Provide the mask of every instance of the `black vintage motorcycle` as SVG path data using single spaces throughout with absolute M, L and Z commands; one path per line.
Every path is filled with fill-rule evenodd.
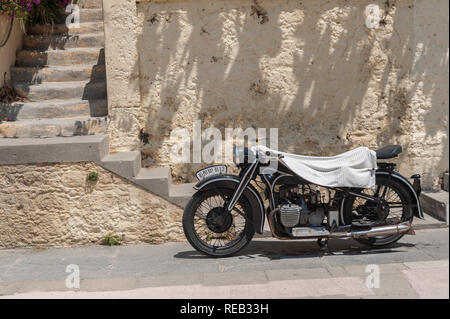
M 379 161 L 396 157 L 403 149 L 398 145 L 391 145 L 372 152 L 374 156 L 374 167 L 368 167 L 372 172 L 374 185 L 370 188 L 352 187 L 354 183 L 332 186 L 317 185 L 310 181 L 312 177 L 327 178 L 326 157 L 323 164 L 313 164 L 321 170 L 308 174 L 309 181 L 292 163 L 288 164 L 285 159 L 286 153 L 275 152 L 269 149 L 263 151 L 245 148 L 235 148 L 235 156 L 242 161 L 236 161 L 240 172 L 238 176 L 225 174 L 228 168 L 224 165 L 214 165 L 196 173 L 200 181 L 195 187 L 196 191 L 185 208 L 183 218 L 184 233 L 192 246 L 201 253 L 216 257 L 224 257 L 232 255 L 243 249 L 251 240 L 255 232 L 262 234 L 266 217 L 272 236 L 279 239 L 317 239 L 320 246 L 326 250 L 329 238 L 353 238 L 362 243 L 372 246 L 384 246 L 396 242 L 405 234 L 414 234 L 411 224 L 414 216 L 423 218 L 419 197 L 421 190 L 420 175 L 411 175 L 412 184 L 395 170 L 396 164 Z M 258 187 L 268 203 L 266 209 Z M 275 160 L 277 169 L 264 169 L 272 166 Z M 345 162 L 339 169 L 347 169 Z M 359 167 L 355 172 L 365 171 Z

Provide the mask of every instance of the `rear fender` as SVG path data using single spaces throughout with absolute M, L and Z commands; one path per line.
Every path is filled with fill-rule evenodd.
M 401 182 L 409 192 L 415 204 L 413 207 L 414 216 L 415 216 L 421 219 L 424 219 L 424 217 L 419 197 L 420 195 L 420 189 L 418 189 L 417 193 L 416 191 L 411 183 L 404 177 L 398 173 L 396 172 L 392 172 L 386 171 L 380 170 L 382 171 L 377 171 L 376 174 L 388 175 L 392 173 L 391 178 L 394 178 Z M 415 180 L 418 178 L 414 176 Z
M 251 220 L 254 229 L 257 233 L 262 234 L 264 225 L 265 217 L 264 211 L 265 211 L 262 199 L 257 190 L 249 183 L 241 196 L 245 196 L 245 197 L 249 202 L 252 209 L 252 213 Z M 206 179 L 201 181 L 194 186 L 194 189 L 201 191 L 205 191 L 213 189 L 217 187 L 235 190 L 241 181 L 239 177 L 232 175 L 218 175 Z

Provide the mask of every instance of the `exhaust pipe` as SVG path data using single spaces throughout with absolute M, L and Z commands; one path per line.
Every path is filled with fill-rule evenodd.
M 356 231 L 339 234 L 335 233 L 330 234 L 329 238 L 342 238 L 346 237 L 359 238 L 366 238 L 379 236 L 383 236 L 395 234 L 404 234 L 408 233 L 410 234 L 414 234 L 413 228 L 412 228 L 411 224 L 406 222 L 407 223 L 402 223 L 397 225 L 385 226 L 375 227 L 369 230 Z
M 414 235 L 415 233 L 412 226 L 409 222 L 406 222 L 394 225 L 374 227 L 368 230 L 355 231 L 349 232 L 341 232 L 329 233 L 325 235 L 322 232 L 321 236 L 306 236 L 303 238 L 312 238 L 316 237 L 319 238 L 367 238 L 371 237 L 391 235 L 396 234 L 407 234 Z M 277 234 L 274 219 L 274 215 L 281 209 L 277 208 L 269 212 L 268 219 L 269 225 L 273 236 L 278 239 L 283 240 L 299 239 L 303 236 L 295 237 L 287 237 L 281 236 Z

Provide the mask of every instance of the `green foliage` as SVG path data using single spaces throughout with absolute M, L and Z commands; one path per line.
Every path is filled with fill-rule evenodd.
M 35 4 L 40 2 L 35 0 L 0 0 L 0 14 L 2 13 L 10 17 L 13 17 L 19 20 L 26 20 L 30 12 Z
M 64 9 L 70 1 L 66 0 L 0 0 L 0 13 L 10 17 L 26 22 L 31 25 L 38 24 L 48 24 L 63 23 L 65 19 L 63 12 Z
M 99 174 L 96 172 L 89 172 L 87 176 L 87 180 L 91 182 L 97 182 L 99 178 Z
M 28 20 L 28 24 L 32 25 L 37 24 L 46 25 L 44 24 L 49 24 L 62 23 L 64 19 L 61 10 L 61 8 L 57 0 L 41 0 L 40 5 L 34 5 L 33 9 L 30 14 Z
M 121 245 L 122 243 L 123 238 L 119 238 L 119 237 L 108 234 L 103 238 L 102 243 L 104 245 L 113 246 L 117 245 Z

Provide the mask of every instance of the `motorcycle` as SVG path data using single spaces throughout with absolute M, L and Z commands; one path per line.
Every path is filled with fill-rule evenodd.
M 414 216 L 423 219 L 423 214 L 419 198 L 421 190 L 420 174 L 411 175 L 412 183 L 396 171 L 396 164 L 385 160 L 397 157 L 403 151 L 400 145 L 390 145 L 374 151 L 362 146 L 345 153 L 331 157 L 304 156 L 280 152 L 261 146 L 249 148 L 235 147 L 234 151 L 236 164 L 240 172 L 237 176 L 227 174 L 227 165 L 216 165 L 205 168 L 196 173 L 199 182 L 194 187 L 196 191 L 186 206 L 183 215 L 183 227 L 186 238 L 197 251 L 213 257 L 226 257 L 235 254 L 248 245 L 256 232 L 262 235 L 266 218 L 273 237 L 282 240 L 316 239 L 321 248 L 326 250 L 330 238 L 352 238 L 364 244 L 372 246 L 386 246 L 396 242 L 406 234 L 414 234 L 412 223 Z

